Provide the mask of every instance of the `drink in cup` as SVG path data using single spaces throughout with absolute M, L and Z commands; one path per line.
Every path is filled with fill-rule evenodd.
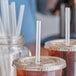
M 59 40 L 54 40 L 46 42 L 45 44 L 45 48 L 47 48 L 49 53 L 49 56 L 53 56 L 60 57 L 66 60 L 67 66 L 68 67 L 64 69 L 64 71 L 63 76 L 76 76 L 76 39 L 71 39 L 70 42 L 70 46 L 67 46 L 65 45 L 66 43 L 64 39 L 57 39 Z
M 45 56 L 41 56 L 40 59 L 40 63 L 38 64 L 36 64 L 35 59 L 35 57 L 27 57 L 18 59 L 14 61 L 14 67 L 16 68 L 17 76 L 62 76 L 62 71 L 66 66 L 66 61 L 65 60 L 58 57 Z

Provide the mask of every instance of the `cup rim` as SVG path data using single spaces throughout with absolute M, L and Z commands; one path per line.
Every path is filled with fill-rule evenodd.
M 21 58 L 14 60 L 13 64 L 17 69 L 26 70 L 26 71 L 55 71 L 55 70 L 61 70 L 64 69 L 66 67 L 66 61 L 63 59 L 58 57 L 52 57 L 52 56 L 41 56 L 41 58 L 40 59 L 45 59 L 46 60 L 46 62 L 45 61 L 40 62 L 40 64 L 35 64 L 35 56 L 32 56 L 32 57 L 25 57 L 25 58 Z M 33 65 L 31 60 L 32 58 L 34 60 L 34 64 Z M 29 59 L 31 64 L 28 63 L 27 60 Z M 20 61 L 24 62 L 25 61 L 25 63 L 24 64 L 22 63 L 22 64 L 20 64 L 21 62 Z M 26 60 L 26 61 L 25 60 Z
M 76 51 L 76 39 L 71 39 L 70 42 L 71 40 L 71 45 L 70 46 L 66 46 L 65 43 L 65 39 L 57 39 L 55 40 L 51 40 L 46 42 L 44 46 L 44 48 L 48 49 L 49 51 L 52 50 L 65 51 Z

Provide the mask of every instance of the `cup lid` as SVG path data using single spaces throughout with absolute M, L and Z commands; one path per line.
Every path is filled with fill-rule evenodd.
M 15 60 L 14 63 L 15 67 L 22 70 L 31 71 L 50 71 L 61 70 L 65 68 L 66 66 L 66 61 L 62 59 L 57 57 L 47 56 L 41 56 L 40 60 L 40 64 L 36 64 L 35 61 L 35 56 L 33 57 L 27 57 Z
M 48 41 L 46 42 L 44 47 L 48 49 L 48 50 L 52 50 L 65 51 L 76 51 L 76 39 L 70 39 L 70 46 L 66 46 L 65 41 L 65 39 L 58 39 L 56 40 Z

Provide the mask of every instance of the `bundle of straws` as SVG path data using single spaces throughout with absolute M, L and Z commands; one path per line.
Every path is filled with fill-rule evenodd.
M 16 7 L 15 2 L 11 2 L 10 5 L 8 0 L 0 0 L 0 4 L 1 6 L 0 5 L 1 9 L 0 24 L 0 35 L 3 36 L 1 35 L 6 36 L 19 36 L 21 31 L 21 28 L 23 17 L 25 6 L 26 5 L 21 5 L 20 8 L 19 13 L 18 20 L 17 22 L 16 13 Z
M 22 21 L 23 21 L 23 17 L 25 6 L 26 5 L 21 5 L 20 8 L 19 13 L 18 20 L 17 22 L 16 13 L 16 7 L 15 2 L 11 2 L 10 5 L 8 0 L 0 0 L 0 8 L 1 6 L 0 11 L 1 11 L 0 15 L 1 13 L 0 20 L 0 36 L 9 36 L 7 37 L 15 36 L 19 36 L 21 31 Z M 15 76 L 13 67 L 12 66 L 12 62 L 14 58 L 12 57 L 18 52 L 10 53 L 10 55 L 7 54 L 8 50 L 9 51 L 8 47 L 1 48 L 0 46 L 0 73 L 1 71 L 0 76 Z M 6 54 L 2 53 L 5 52 L 6 52 Z

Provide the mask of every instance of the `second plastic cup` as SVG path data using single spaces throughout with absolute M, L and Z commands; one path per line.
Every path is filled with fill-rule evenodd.
M 62 71 L 66 66 L 66 64 L 65 60 L 62 59 L 57 57 L 41 56 L 40 60 L 40 64 L 36 64 L 35 61 L 35 57 L 29 57 L 18 59 L 14 61 L 15 69 L 16 67 L 17 76 L 62 76 Z
M 54 40 L 46 42 L 45 44 L 45 48 L 47 48 L 49 53 L 49 56 L 53 56 L 60 57 L 66 60 L 67 66 L 66 70 L 65 68 L 64 71 L 63 76 L 76 76 L 76 39 L 71 39 L 71 42 L 69 47 L 68 48 L 65 44 L 65 40 L 63 39 L 57 39 L 59 40 Z

